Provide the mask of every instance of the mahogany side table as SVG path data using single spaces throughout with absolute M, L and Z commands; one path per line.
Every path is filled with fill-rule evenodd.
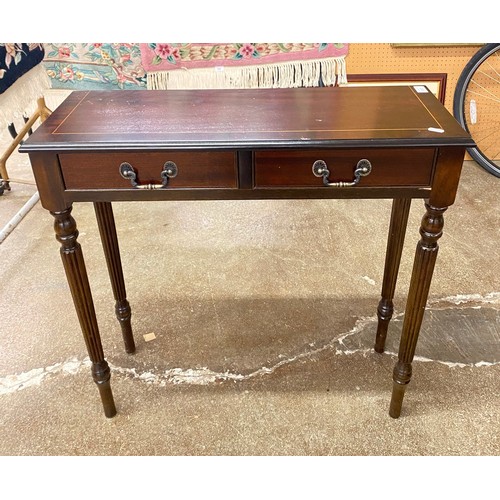
M 106 417 L 117 414 L 110 384 L 110 369 L 104 355 L 76 223 L 71 214 L 73 202 L 93 202 L 116 303 L 115 312 L 120 323 L 127 353 L 136 350 L 131 326 L 131 309 L 127 299 L 112 208 L 113 201 L 376 198 L 389 198 L 393 201 L 375 344 L 376 352 L 383 352 L 388 327 L 393 311 L 393 300 L 411 199 L 424 199 L 425 209 L 420 227 L 397 362 L 393 374 L 393 389 L 389 412 L 394 419 L 400 416 L 405 389 L 411 378 L 413 359 L 443 228 L 443 214 L 454 202 L 466 149 L 475 143 L 425 86 L 390 87 L 365 87 L 231 90 L 109 91 L 74 91 L 19 149 L 29 154 L 42 205 L 51 212 L 66 274 L 91 362 L 93 378 L 99 389 Z

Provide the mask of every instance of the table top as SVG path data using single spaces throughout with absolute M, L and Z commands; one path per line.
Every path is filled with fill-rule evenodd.
M 387 86 L 383 87 L 325 87 L 290 89 L 175 90 L 74 91 L 28 139 L 21 148 L 21 152 L 138 149 L 143 150 L 229 148 L 248 149 L 278 147 L 342 147 L 369 146 L 374 147 L 397 146 L 474 146 L 473 141 L 453 117 L 425 86 Z

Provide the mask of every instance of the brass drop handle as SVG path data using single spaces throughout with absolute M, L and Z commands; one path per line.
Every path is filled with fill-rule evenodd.
M 354 180 L 350 182 L 342 181 L 334 182 L 330 182 L 329 179 L 330 172 L 325 161 L 321 160 L 316 160 L 312 167 L 313 174 L 317 177 L 322 177 L 324 186 L 333 187 L 348 187 L 357 185 L 362 177 L 368 176 L 371 172 L 372 168 L 371 162 L 365 158 L 358 161 L 358 162 L 354 171 Z
M 150 190 L 167 188 L 169 179 L 177 176 L 178 172 L 178 166 L 172 161 L 166 161 L 160 174 L 162 180 L 161 184 L 139 184 L 138 181 L 136 172 L 130 163 L 126 162 L 121 163 L 119 170 L 120 175 L 124 178 L 130 180 L 132 187 L 136 189 L 148 189 Z

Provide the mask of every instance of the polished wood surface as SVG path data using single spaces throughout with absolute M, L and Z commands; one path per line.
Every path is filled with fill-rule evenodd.
M 418 186 L 427 187 L 431 185 L 435 148 L 424 148 L 416 149 L 411 157 L 407 155 L 407 150 L 398 148 L 385 148 L 381 149 L 369 148 L 356 148 L 355 150 L 323 149 L 304 150 L 296 149 L 265 151 L 256 151 L 255 156 L 255 187 L 273 187 L 302 186 L 323 188 L 322 180 L 314 176 L 312 172 L 312 164 L 319 159 L 325 161 L 330 168 L 332 178 L 346 181 L 352 178 L 354 169 L 358 161 L 363 158 L 369 159 L 372 165 L 372 172 L 360 181 L 359 188 L 379 186 Z
M 169 181 L 169 189 L 184 188 L 200 188 L 204 187 L 219 188 L 237 188 L 237 180 L 238 174 L 236 153 L 232 152 L 173 152 L 150 152 L 146 154 L 138 152 L 116 153 L 110 153 L 96 157 L 90 153 L 64 153 L 59 155 L 64 182 L 68 190 L 89 189 L 131 189 L 131 182 L 119 175 L 119 166 L 124 161 L 129 162 L 134 168 L 137 173 L 138 181 L 143 184 L 153 184 L 159 182 L 162 168 L 165 162 L 172 161 L 179 167 L 178 175 Z M 80 174 L 83 165 L 85 169 L 85 175 Z
M 91 370 L 93 378 L 98 387 L 102 401 L 105 415 L 110 418 L 116 414 L 116 409 L 110 386 L 110 379 L 111 375 L 108 363 L 105 359 L 96 318 L 88 277 L 81 247 L 77 240 L 78 234 L 76 223 L 71 214 L 72 207 L 60 212 L 53 212 L 56 238 L 61 243 L 60 252 L 69 285 L 87 349 L 91 362 Z
M 130 305 L 127 299 L 120 254 L 113 212 L 111 203 L 107 202 L 95 202 L 94 206 L 97 222 L 105 256 L 112 288 L 115 300 L 115 310 L 116 316 L 120 324 L 125 347 L 127 353 L 135 353 L 135 345 L 131 324 L 131 310 Z
M 29 153 L 42 205 L 54 215 L 56 234 L 81 327 L 92 363 L 92 374 L 99 388 L 106 417 L 116 413 L 110 386 L 110 370 L 105 360 L 81 248 L 77 240 L 78 232 L 71 211 L 73 202 L 88 201 L 94 204 L 115 300 L 115 307 L 128 353 L 134 350 L 130 305 L 127 301 L 111 201 L 263 199 L 392 198 L 393 202 L 381 299 L 377 311 L 379 319 L 375 350 L 382 353 L 393 308 L 393 302 L 411 198 L 425 199 L 425 210 L 415 256 L 398 359 L 393 375 L 393 390 L 389 414 L 399 418 L 405 389 L 411 378 L 411 365 L 425 308 L 443 226 L 443 213 L 454 203 L 466 147 L 474 145 L 473 141 L 438 100 L 422 86 L 390 87 L 176 91 L 150 91 L 74 92 L 22 146 L 21 151 Z M 359 160 L 370 161 L 371 172 L 350 185 Z M 327 180 L 314 175 L 312 165 L 318 160 L 324 161 L 330 173 Z M 134 183 L 119 173 L 124 162 L 134 168 Z M 173 161 L 177 174 L 169 177 L 165 173 Z M 340 184 L 328 187 L 324 182 Z
M 298 145 L 302 148 L 313 147 L 367 145 L 367 141 L 375 147 L 398 144 L 427 145 L 468 145 L 472 140 L 430 92 L 420 93 L 410 86 L 400 87 L 276 89 L 232 90 L 110 91 L 74 92 L 49 118 L 46 125 L 36 136 L 31 138 L 25 150 L 68 150 L 107 149 L 161 149 L 255 148 L 271 148 Z M 428 128 L 443 130 L 437 133 Z
M 384 352 L 385 343 L 387 335 L 389 322 L 391 320 L 394 310 L 394 306 L 393 302 L 406 231 L 411 203 L 411 199 L 407 198 L 393 200 L 387 246 L 381 297 L 377 310 L 378 322 L 375 345 L 375 351 L 380 353 Z

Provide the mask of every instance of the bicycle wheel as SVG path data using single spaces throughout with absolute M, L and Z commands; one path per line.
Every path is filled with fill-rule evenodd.
M 464 129 L 468 131 L 478 146 L 467 150 L 471 157 L 483 168 L 497 177 L 500 177 L 500 43 L 490 43 L 482 47 L 470 60 L 459 77 L 455 91 L 453 103 L 453 112 L 455 117 Z

